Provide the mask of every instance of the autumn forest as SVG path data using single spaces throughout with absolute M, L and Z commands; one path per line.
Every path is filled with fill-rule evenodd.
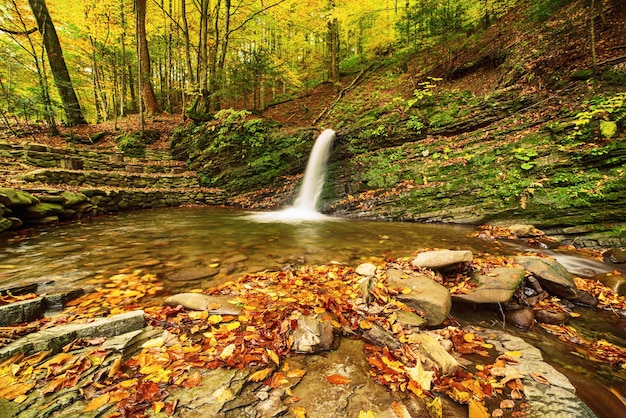
M 504 12 L 515 2 L 508 0 L 343 1 L 323 0 L 294 1 L 290 0 L 257 1 L 249 0 L 115 0 L 74 2 L 65 0 L 9 0 L 0 7 L 0 108 L 5 125 L 11 118 L 46 121 L 52 130 L 57 123 L 79 124 L 84 120 L 93 123 L 143 111 L 148 115 L 163 111 L 178 113 L 184 109 L 201 118 L 203 113 L 229 106 L 257 110 L 325 81 L 338 82 L 340 72 L 357 70 L 373 57 L 382 59 L 396 48 L 420 48 L 442 41 L 448 42 L 486 24 Z

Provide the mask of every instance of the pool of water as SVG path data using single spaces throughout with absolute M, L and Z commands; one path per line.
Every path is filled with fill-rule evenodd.
M 169 293 L 208 287 L 238 276 L 242 273 L 281 268 L 288 264 L 321 264 L 334 262 L 354 266 L 366 261 L 379 262 L 388 257 L 410 257 L 423 248 L 469 249 L 475 253 L 485 252 L 496 255 L 513 254 L 525 249 L 524 245 L 482 240 L 470 237 L 474 227 L 451 225 L 381 222 L 327 218 L 321 221 L 281 222 L 265 219 L 261 223 L 249 212 L 226 209 L 192 207 L 131 212 L 60 226 L 48 227 L 21 234 L 0 236 L 0 288 L 14 283 L 47 282 L 55 286 L 82 286 L 95 276 L 113 274 L 121 270 L 141 268 L 159 275 Z M 626 388 L 626 373 L 586 359 L 577 352 L 575 347 L 561 342 L 537 328 L 525 333 L 507 328 L 541 349 L 546 359 L 570 378 L 577 388 L 580 396 L 599 417 L 612 417 L 626 408 L 623 399 Z M 624 320 L 613 314 L 588 309 L 575 322 L 576 328 L 587 338 L 604 338 L 622 346 L 626 344 Z M 498 326 L 498 312 L 455 309 L 454 315 L 463 322 Z M 581 267 L 606 272 L 615 267 L 562 252 L 552 254 L 571 270 Z

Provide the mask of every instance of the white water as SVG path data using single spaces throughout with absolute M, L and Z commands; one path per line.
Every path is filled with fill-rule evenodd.
M 251 218 L 258 221 L 264 221 L 293 222 L 330 219 L 318 211 L 318 200 L 323 188 L 325 177 L 327 163 L 332 143 L 335 137 L 335 131 L 331 129 L 325 129 L 318 137 L 311 152 L 306 168 L 302 185 L 293 206 L 280 211 L 254 214 Z

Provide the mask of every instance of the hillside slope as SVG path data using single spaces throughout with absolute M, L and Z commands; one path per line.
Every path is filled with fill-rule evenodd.
M 471 223 L 528 221 L 545 228 L 582 227 L 573 231 L 606 231 L 617 240 L 624 237 L 626 185 L 625 96 L 626 72 L 626 4 L 615 0 L 606 2 L 603 11 L 594 21 L 597 70 L 592 68 L 588 11 L 581 0 L 572 2 L 548 16 L 536 17 L 532 8 L 518 9 L 484 31 L 470 36 L 463 42 L 414 53 L 399 50 L 370 64 L 362 72 L 345 75 L 338 90 L 326 83 L 298 99 L 268 108 L 262 120 L 233 111 L 204 126 L 187 125 L 179 130 L 172 143 L 174 151 L 203 176 L 207 185 L 224 187 L 237 197 L 232 202 L 245 207 L 276 207 L 289 202 L 303 169 L 316 132 L 329 127 L 338 131 L 323 199 L 323 211 L 347 216 L 404 220 Z

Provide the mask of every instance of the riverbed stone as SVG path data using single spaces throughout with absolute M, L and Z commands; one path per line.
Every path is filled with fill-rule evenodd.
M 13 225 L 13 222 L 10 220 L 6 218 L 2 217 L 0 217 L 0 232 L 10 229 Z
M 41 297 L 30 299 L 0 306 L 0 326 L 6 326 L 33 321 L 42 317 L 44 310 L 44 299 Z
M 8 207 L 12 207 L 27 206 L 35 204 L 39 202 L 37 198 L 28 193 L 13 189 L 9 188 L 0 188 L 0 203 Z
M 450 266 L 455 264 L 471 262 L 473 255 L 471 251 L 467 250 L 435 250 L 433 251 L 427 251 L 419 253 L 411 263 L 415 267 L 421 268 L 438 269 Z
M 162 305 L 175 307 L 180 305 L 189 310 L 203 311 L 207 311 L 212 314 L 225 315 L 238 315 L 242 313 L 241 308 L 236 305 L 236 303 L 231 296 L 213 295 L 209 295 L 198 293 L 180 293 L 166 298 L 162 303 Z
M 621 264 L 626 263 L 626 248 L 611 248 L 602 254 L 605 261 L 611 263 L 617 264 Z
M 436 326 L 442 324 L 447 318 L 451 308 L 452 302 L 449 290 L 444 286 L 438 283 L 429 276 L 425 274 L 414 273 L 404 276 L 400 276 L 396 274 L 388 275 L 388 287 L 399 292 L 396 297 L 408 306 L 416 310 L 424 313 L 428 326 Z
M 355 271 L 356 273 L 362 276 L 375 276 L 377 267 L 374 264 L 370 263 L 363 263 L 358 266 L 357 267 Z
M 626 296 L 626 278 L 622 275 L 618 273 L 614 272 L 606 272 L 594 276 L 593 279 L 599 281 L 606 286 L 616 293 L 621 296 Z
M 144 311 L 142 310 L 123 313 L 104 318 L 98 318 L 86 323 L 72 323 L 53 327 L 38 331 L 28 335 L 5 346 L 0 349 L 0 360 L 22 352 L 26 355 L 34 352 L 47 351 L 54 353 L 59 352 L 65 345 L 78 338 L 98 337 L 102 336 L 107 337 L 111 337 L 143 328 L 145 325 Z
M 436 368 L 440 376 L 441 375 L 449 375 L 455 373 L 460 365 L 456 359 L 445 350 L 441 343 L 442 337 L 429 331 L 424 331 L 415 335 L 414 337 L 419 343 L 419 351 L 429 360 L 424 368 L 429 369 Z
M 544 232 L 538 229 L 534 225 L 524 224 L 515 224 L 508 227 L 509 231 L 514 235 L 519 238 L 543 236 Z
M 523 307 L 525 308 L 514 309 L 505 311 L 505 315 L 506 323 L 514 326 L 521 329 L 528 330 L 533 326 L 534 322 L 534 312 L 532 308 Z
M 470 294 L 455 294 L 451 296 L 453 301 L 484 304 L 485 303 L 504 303 L 511 299 L 515 291 L 523 280 L 525 275 L 524 269 L 512 267 L 496 267 L 486 274 L 474 274 L 472 278 L 478 282 L 478 287 L 471 289 Z
M 577 296 L 577 290 L 572 275 L 566 269 L 566 268 L 553 258 L 549 257 L 531 256 L 518 256 L 514 258 L 516 262 L 520 264 L 531 274 L 539 280 L 543 288 L 554 295 L 568 299 L 575 299 Z
M 329 322 L 319 320 L 316 315 L 301 315 L 298 319 L 296 329 L 292 332 L 293 340 L 291 348 L 294 352 L 303 353 L 314 353 L 329 350 L 335 348 L 338 343 L 333 325 Z

